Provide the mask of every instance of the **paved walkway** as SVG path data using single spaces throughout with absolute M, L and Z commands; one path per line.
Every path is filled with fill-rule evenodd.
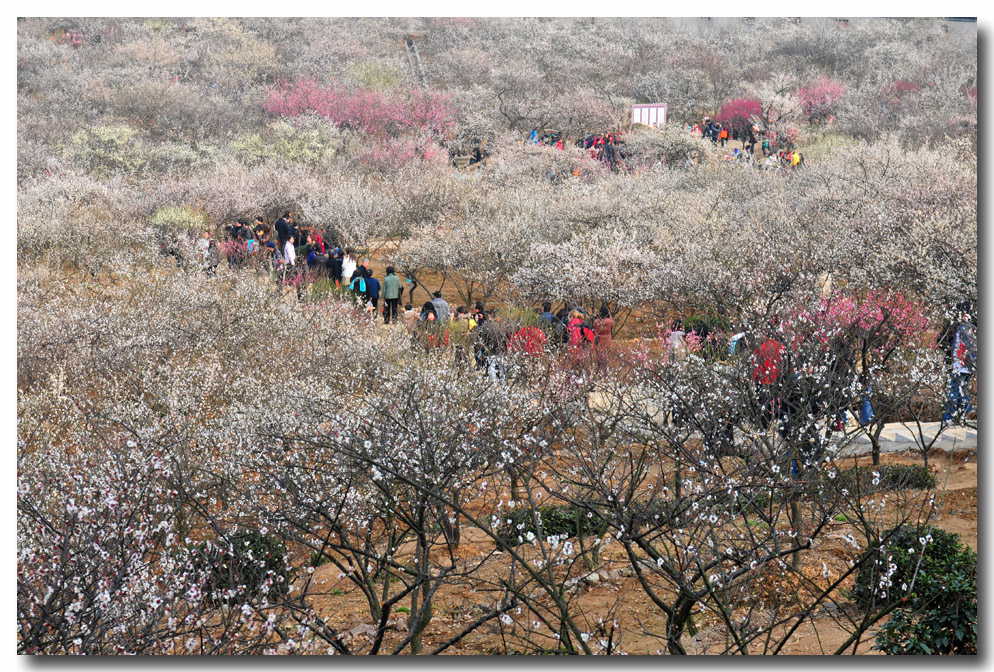
M 947 453 L 976 452 L 978 444 L 978 429 L 969 427 L 956 425 L 946 425 L 944 429 L 941 422 L 920 423 L 893 423 L 885 425 L 880 437 L 880 453 L 920 452 L 925 446 L 931 450 L 941 450 Z M 860 432 L 850 438 L 844 439 L 837 453 L 840 456 L 858 456 L 870 454 L 872 449 L 871 441 L 865 433 Z
M 978 428 L 955 425 L 943 425 L 939 422 L 916 423 L 912 422 L 886 424 L 881 433 L 879 439 L 881 453 L 921 452 L 925 448 L 931 451 L 940 450 L 949 453 L 976 452 L 978 444 Z M 868 455 L 872 453 L 872 441 L 853 421 L 845 427 L 845 433 L 836 433 L 833 438 L 834 454 L 840 457 L 848 457 Z M 605 397 L 599 393 L 595 392 L 590 395 L 589 400 L 592 407 L 605 407 L 608 403 Z M 656 419 L 662 422 L 662 413 L 655 412 Z

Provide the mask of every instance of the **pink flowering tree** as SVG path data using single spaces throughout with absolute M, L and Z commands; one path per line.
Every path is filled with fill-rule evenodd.
M 407 131 L 423 131 L 432 134 L 443 134 L 451 126 L 454 113 L 449 96 L 429 91 L 393 92 L 386 93 L 367 89 L 347 89 L 335 86 L 322 86 L 313 80 L 303 79 L 290 84 L 284 83 L 270 91 L 263 105 L 265 111 L 275 116 L 292 117 L 311 112 L 326 118 L 339 126 L 372 135 L 394 135 Z
M 803 111 L 809 122 L 815 123 L 826 121 L 831 118 L 835 111 L 836 104 L 846 91 L 846 87 L 842 83 L 824 76 L 817 79 L 808 85 L 799 89 L 797 95 L 800 101 Z
M 879 464 L 879 438 L 886 422 L 894 421 L 894 415 L 902 415 L 901 419 L 918 418 L 920 409 L 913 408 L 911 403 L 923 389 L 936 387 L 936 353 L 922 305 L 896 290 L 882 289 L 869 291 L 861 297 L 845 294 L 838 294 L 822 301 L 816 310 L 802 312 L 787 328 L 796 340 L 799 336 L 797 326 L 806 325 L 808 332 L 827 347 L 832 343 L 846 342 L 845 348 L 859 374 L 860 395 L 858 400 L 861 405 L 872 404 L 872 413 L 868 407 L 860 409 L 862 429 L 870 439 L 874 464 Z

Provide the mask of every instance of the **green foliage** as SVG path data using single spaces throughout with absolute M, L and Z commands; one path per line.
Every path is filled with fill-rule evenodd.
M 890 655 L 975 655 L 977 615 L 976 580 L 974 574 L 955 573 L 946 578 L 944 596 L 936 595 L 931 603 L 931 608 L 921 609 L 899 609 L 892 613 L 890 620 L 881 628 L 876 639 L 876 648 Z
M 72 135 L 67 149 L 68 159 L 88 172 L 98 175 L 105 176 L 117 173 L 131 173 L 139 170 L 145 165 L 141 153 L 140 141 L 136 139 L 138 131 L 126 125 L 104 125 L 81 130 Z
M 716 315 L 702 313 L 691 316 L 683 320 L 683 326 L 686 331 L 695 331 L 703 337 L 713 332 L 728 331 L 730 325 L 726 319 Z
M 376 61 L 363 61 L 352 64 L 348 69 L 348 73 L 360 87 L 377 90 L 384 90 L 396 87 L 402 80 L 402 73 L 392 66 L 388 64 Z
M 505 545 L 516 545 L 525 541 L 529 532 L 543 539 L 553 535 L 569 537 L 597 535 L 605 534 L 608 526 L 606 519 L 582 506 L 563 505 L 561 506 L 546 506 L 535 509 L 518 509 L 503 517 L 502 522 L 498 530 L 498 536 Z
M 267 594 L 277 596 L 286 594 L 289 590 L 290 574 L 285 545 L 274 536 L 261 534 L 255 531 L 242 531 L 220 540 L 211 545 L 203 544 L 198 549 L 203 563 L 209 568 L 208 591 L 214 601 L 228 603 L 242 602 L 260 593 L 267 579 L 271 580 Z
M 310 286 L 310 293 L 308 298 L 313 301 L 317 302 L 333 298 L 341 299 L 348 294 L 347 289 L 343 287 L 337 287 L 333 281 L 327 277 L 321 277 L 313 282 Z
M 310 566 L 315 567 L 319 567 L 331 561 L 330 560 L 329 556 L 319 551 L 314 551 L 311 555 L 309 561 Z
M 166 206 L 158 209 L 152 216 L 150 222 L 154 229 L 163 236 L 170 238 L 183 234 L 195 234 L 208 226 L 208 221 L 205 214 L 188 206 Z
M 307 120 L 293 124 L 280 120 L 269 125 L 263 133 L 254 133 L 241 136 L 231 143 L 231 149 L 239 162 L 252 166 L 275 162 L 285 162 L 313 166 L 325 164 L 333 158 L 341 145 L 341 138 L 331 126 L 316 120 Z
M 902 525 L 892 530 L 871 546 L 857 576 L 853 594 L 858 604 L 865 609 L 874 610 L 900 602 L 900 606 L 877 636 L 877 648 L 889 654 L 967 654 L 976 652 L 976 553 L 961 544 L 958 536 L 936 527 Z

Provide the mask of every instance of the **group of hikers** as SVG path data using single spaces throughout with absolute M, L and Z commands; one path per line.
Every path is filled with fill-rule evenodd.
M 551 302 L 544 302 L 541 308 L 506 319 L 499 308 L 486 309 L 483 302 L 476 302 L 472 310 L 460 305 L 453 312 L 450 305 L 437 290 L 417 311 L 411 303 L 406 305 L 402 320 L 415 343 L 428 351 L 452 348 L 457 364 L 467 364 L 471 353 L 476 366 L 494 380 L 506 379 L 510 356 L 516 355 L 536 357 L 556 351 L 566 355 L 573 363 L 593 362 L 603 370 L 612 347 L 615 322 L 607 306 L 602 304 L 597 318 L 591 320 L 582 307 L 566 304 L 554 314 Z
M 797 168 L 804 165 L 804 158 L 800 151 L 785 142 L 780 142 L 770 134 L 763 134 L 757 126 L 751 124 L 743 128 L 736 124 L 725 125 L 705 115 L 701 123 L 687 124 L 686 129 L 692 136 L 710 140 L 713 144 L 725 147 L 730 140 L 741 142 L 741 148 L 735 147 L 724 156 L 725 160 L 738 161 L 765 169 Z M 593 160 L 604 162 L 612 171 L 625 170 L 625 144 L 621 134 L 611 132 L 590 134 L 576 140 L 575 145 L 587 151 Z M 536 128 L 530 131 L 528 143 L 549 146 L 563 151 L 566 141 L 560 131 L 540 131 Z
M 224 258 L 231 267 L 243 266 L 253 259 L 261 260 L 274 270 L 278 283 L 297 286 L 299 295 L 305 282 L 325 278 L 350 296 L 364 310 L 382 314 L 384 324 L 404 324 L 416 344 L 428 350 L 454 347 L 456 359 L 465 363 L 471 350 L 476 364 L 496 380 L 505 377 L 508 354 L 519 353 L 536 356 L 555 348 L 564 348 L 573 359 L 592 357 L 602 367 L 612 342 L 614 321 L 607 306 L 602 306 L 597 317 L 591 320 L 582 307 L 568 303 L 554 314 L 548 301 L 533 315 L 505 321 L 497 308 L 485 309 L 483 302 L 477 302 L 472 310 L 460 305 L 454 311 L 438 290 L 417 311 L 414 306 L 414 293 L 419 284 L 409 275 L 400 276 L 394 266 L 387 266 L 382 277 L 377 277 L 368 260 L 359 260 L 354 251 L 330 241 L 330 236 L 316 227 L 299 223 L 293 211 L 286 211 L 271 225 L 259 216 L 251 223 L 244 219 L 235 220 L 223 228 L 223 240 L 217 241 L 208 230 L 203 232 L 197 245 L 203 267 L 212 275 Z M 409 300 L 404 303 L 405 291 Z
M 453 310 L 438 290 L 416 310 L 413 296 L 418 283 L 408 275 L 401 277 L 393 266 L 387 266 L 381 279 L 377 277 L 368 261 L 358 261 L 354 252 L 326 239 L 327 235 L 315 227 L 299 223 L 293 212 L 287 211 L 271 225 L 258 216 L 251 225 L 245 220 L 237 220 L 224 227 L 224 239 L 218 243 L 206 230 L 198 242 L 207 273 L 213 273 L 223 257 L 230 265 L 238 267 L 254 256 L 270 262 L 280 283 L 297 284 L 299 293 L 304 279 L 327 278 L 367 311 L 382 313 L 384 324 L 404 324 L 416 344 L 428 350 L 454 348 L 456 360 L 466 364 L 472 351 L 474 362 L 493 379 L 505 378 L 509 354 L 539 355 L 559 347 L 575 360 L 592 358 L 600 369 L 605 365 L 615 325 L 607 305 L 602 305 L 596 318 L 591 319 L 582 307 L 566 303 L 555 314 L 549 301 L 532 315 L 505 320 L 499 311 L 477 302 L 472 310 L 462 305 Z M 947 324 L 939 340 L 947 355 L 947 368 L 950 376 L 943 422 L 957 421 L 973 410 L 969 389 L 976 363 L 975 312 L 965 303 L 955 307 L 956 320 Z M 779 379 L 779 369 L 785 346 L 771 338 L 754 345 L 749 334 L 741 331 L 730 338 L 727 355 L 741 353 L 744 346 L 755 361 L 754 381 L 766 396 L 773 415 L 785 422 L 790 404 L 775 405 L 770 394 L 772 382 Z M 678 321 L 666 335 L 667 347 L 679 357 L 686 354 L 689 344 L 699 343 L 709 335 L 703 332 L 684 332 Z M 874 416 L 867 389 L 859 414 L 860 424 L 868 424 Z
M 782 437 L 787 438 L 800 431 L 805 445 L 820 445 L 812 433 L 815 429 L 810 420 L 828 408 L 837 408 L 846 400 L 847 373 L 859 372 L 862 392 L 854 419 L 862 427 L 878 420 L 871 398 L 875 382 L 867 370 L 859 368 L 853 351 L 842 341 L 836 349 L 831 369 L 838 376 L 837 380 L 808 385 L 803 382 L 803 372 L 796 371 L 790 376 L 786 376 L 789 336 L 767 337 L 760 340 L 743 330 L 728 340 L 727 353 L 730 357 L 747 356 L 750 364 L 758 411 L 758 426 L 767 426 L 774 420 Z M 972 302 L 966 301 L 955 306 L 953 319 L 947 321 L 935 342 L 943 349 L 948 379 L 945 402 L 941 419 L 943 424 L 962 424 L 974 411 L 971 388 L 977 362 L 976 317 Z M 843 431 L 846 421 L 846 411 L 838 410 L 826 430 Z M 683 338 L 683 333 L 676 324 L 669 336 Z M 799 457 L 808 459 L 820 457 L 816 451 Z M 724 438 L 729 438 L 730 430 L 727 426 Z M 838 384 L 841 393 L 832 390 Z M 798 464 L 792 463 L 795 473 Z
M 605 163 L 613 170 L 621 170 L 625 168 L 624 160 L 626 156 L 624 149 L 624 141 L 620 134 L 612 132 L 606 133 L 591 133 L 575 141 L 576 146 L 586 150 L 591 159 Z M 532 129 L 529 135 L 528 142 L 532 144 L 539 144 L 549 146 L 561 150 L 565 150 L 565 139 L 560 131 L 545 131 L 540 134 L 538 129 Z
M 687 130 L 692 136 L 709 140 L 714 144 L 723 147 L 731 140 L 741 142 L 742 148 L 734 148 L 724 158 L 728 160 L 736 160 L 751 163 L 758 159 L 757 146 L 763 157 L 758 166 L 765 169 L 788 168 L 796 168 L 804 165 L 804 158 L 800 151 L 786 143 L 781 143 L 771 134 L 763 134 L 757 126 L 751 124 L 743 127 L 737 124 L 724 125 L 706 115 L 701 122 L 687 125 Z

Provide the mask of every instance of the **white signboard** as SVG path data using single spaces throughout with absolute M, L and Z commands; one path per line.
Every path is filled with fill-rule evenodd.
M 652 104 L 638 104 L 632 106 L 632 123 L 656 127 L 661 126 L 666 123 L 667 107 L 667 103 L 654 103 Z

